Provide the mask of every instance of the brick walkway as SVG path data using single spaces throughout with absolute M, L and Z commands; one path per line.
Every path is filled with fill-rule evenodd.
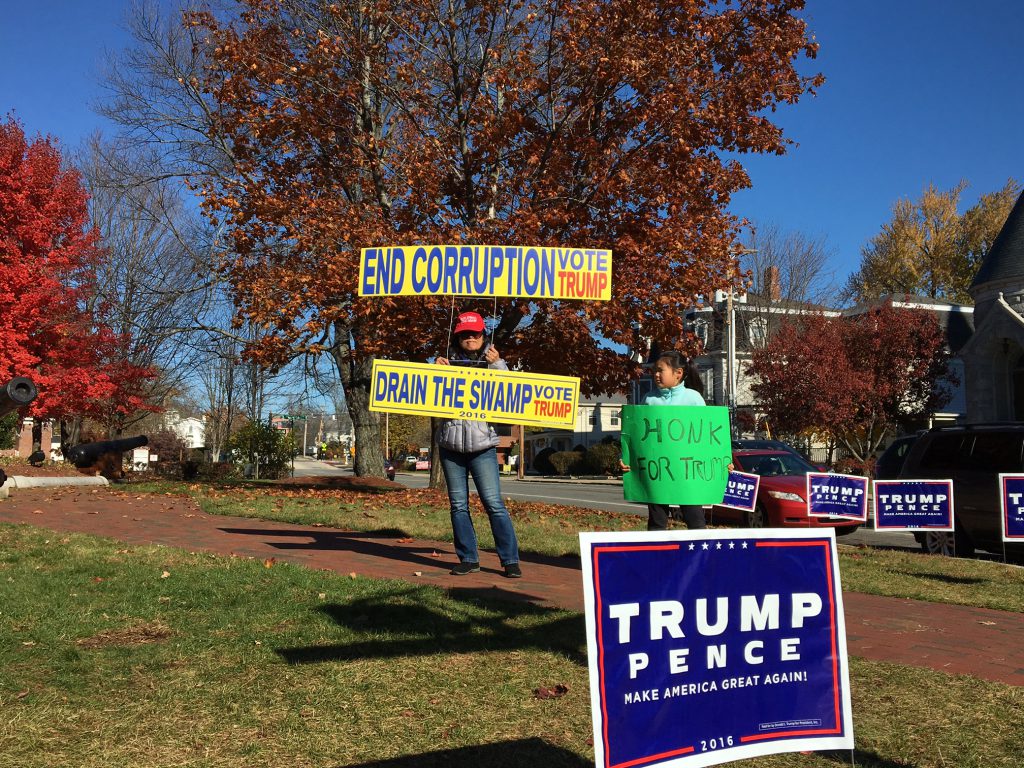
M 265 559 L 271 557 L 309 567 L 376 578 L 391 578 L 483 592 L 486 596 L 525 601 L 583 611 L 579 559 L 524 556 L 522 580 L 503 579 L 496 555 L 484 551 L 481 573 L 460 577 L 449 576 L 448 570 L 456 560 L 451 543 L 418 540 L 404 541 L 365 533 L 204 514 L 193 502 L 177 497 L 125 493 L 119 489 L 60 488 L 17 491 L 0 504 L 0 522 L 25 523 L 53 530 L 102 535 L 137 544 L 153 543 L 190 550 Z M 926 667 L 950 673 L 970 675 L 1024 687 L 1024 615 L 1013 613 L 846 592 L 844 596 L 849 654 L 865 658 Z

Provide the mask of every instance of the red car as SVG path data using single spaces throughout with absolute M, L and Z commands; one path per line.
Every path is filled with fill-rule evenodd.
M 810 517 L 807 512 L 806 491 L 806 473 L 820 471 L 796 454 L 780 450 L 751 450 L 734 450 L 733 461 L 735 470 L 760 475 L 756 508 L 752 511 L 743 511 L 718 505 L 712 508 L 709 519 L 710 524 L 734 522 L 750 528 L 778 527 L 783 528 L 835 528 L 838 535 L 850 534 L 859 527 L 859 523 L 840 518 Z

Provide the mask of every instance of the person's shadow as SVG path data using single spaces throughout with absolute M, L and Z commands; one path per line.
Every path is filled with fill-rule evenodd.
M 397 758 L 350 765 L 338 768 L 478 768 L 483 765 L 492 768 L 591 768 L 593 763 L 565 749 L 553 745 L 539 738 L 528 738 L 405 756 Z
M 304 541 L 280 542 L 274 541 L 266 542 L 268 546 L 283 550 L 304 551 L 344 551 L 367 556 L 383 558 L 431 568 L 439 567 L 439 560 L 434 556 L 440 546 L 444 547 L 442 554 L 454 554 L 451 543 L 427 541 L 420 547 L 415 540 L 408 545 L 399 546 L 388 543 L 387 539 L 397 539 L 409 537 L 403 530 L 387 529 L 372 531 L 344 531 L 332 529 L 312 529 L 221 527 L 220 530 L 228 534 L 261 536 L 268 538 L 287 538 L 304 539 Z M 579 555 L 575 553 L 558 556 L 530 553 L 521 553 L 521 561 L 525 564 L 536 564 L 577 570 L 581 568 Z
M 534 648 L 563 654 L 582 666 L 586 663 L 584 618 L 580 614 L 543 607 L 531 603 L 481 599 L 481 591 L 472 589 L 450 589 L 446 596 L 456 603 L 455 609 L 443 612 L 434 606 L 433 587 L 411 585 L 403 589 L 389 591 L 386 595 L 318 606 L 315 610 L 324 614 L 345 631 L 339 634 L 354 638 L 345 642 L 290 648 L 279 648 L 275 651 L 291 665 L 374 658 L 433 655 L 441 649 L 453 654 Z

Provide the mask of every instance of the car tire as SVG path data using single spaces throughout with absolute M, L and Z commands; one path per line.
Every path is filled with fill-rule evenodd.
M 839 536 L 844 536 L 849 535 L 857 531 L 860 526 L 858 525 L 849 525 L 837 526 L 835 530 L 838 537 Z
M 957 529 L 953 532 L 943 531 L 929 531 L 924 533 L 921 542 L 922 551 L 930 555 L 953 556 L 965 558 L 974 556 L 974 547 L 969 537 Z
M 768 516 L 766 511 L 762 504 L 756 503 L 754 510 L 744 511 L 743 518 L 744 526 L 748 528 L 764 528 L 768 527 Z

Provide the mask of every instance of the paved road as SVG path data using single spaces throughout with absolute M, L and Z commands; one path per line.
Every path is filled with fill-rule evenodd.
M 528 477 L 523 480 L 502 476 L 502 492 L 504 496 L 519 500 L 580 506 L 595 509 L 646 516 L 646 505 L 628 502 L 623 499 L 621 484 L 603 481 L 593 482 L 554 481 Z M 840 543 L 856 546 L 860 545 L 906 549 L 920 549 L 910 533 L 875 532 L 869 529 L 862 529 L 839 539 Z M 322 475 L 351 474 L 351 467 L 343 468 L 307 457 L 297 457 L 295 461 L 295 477 Z M 429 479 L 427 472 L 398 472 L 395 481 L 412 488 L 422 488 L 427 486 Z

